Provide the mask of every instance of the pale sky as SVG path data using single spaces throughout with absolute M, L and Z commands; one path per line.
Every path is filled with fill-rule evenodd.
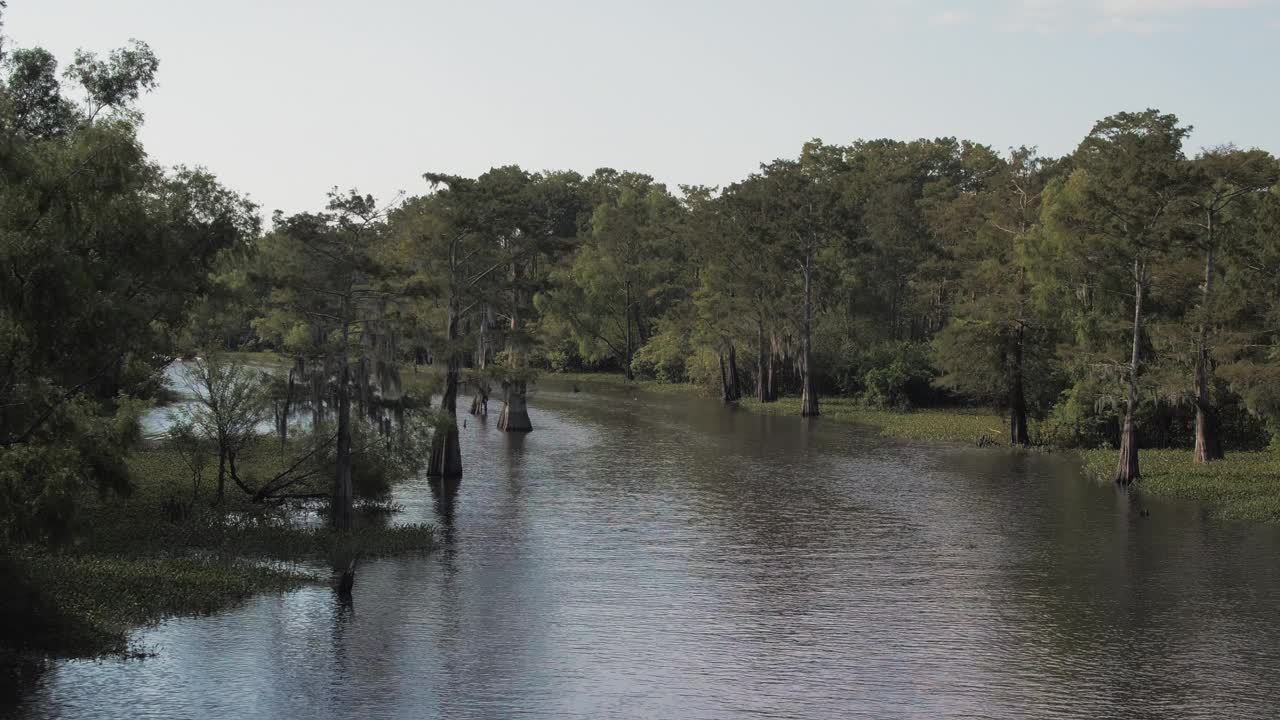
M 396 191 L 423 192 L 423 171 L 476 175 L 497 164 L 588 172 L 603 166 L 646 172 L 663 182 L 720 185 L 739 179 L 770 159 L 792 155 L 811 137 L 842 144 L 859 138 L 959 136 L 995 146 L 1036 145 L 1052 156 L 1070 151 L 1096 120 L 1118 111 L 1158 107 L 1197 127 L 1188 150 L 1228 142 L 1280 152 L 1280 0 L 886 0 L 658 1 L 308 0 L 10 0 L 4 29 L 13 46 L 45 46 L 67 64 L 77 47 L 105 52 L 135 37 L 149 43 L 160 58 L 160 88 L 143 100 L 145 145 L 159 163 L 202 165 L 270 211 L 319 209 L 330 186 L 356 187 L 388 200 Z

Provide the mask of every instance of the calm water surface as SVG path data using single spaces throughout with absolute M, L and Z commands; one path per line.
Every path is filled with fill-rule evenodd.
M 400 522 L 438 522 L 447 545 L 430 556 L 373 561 L 359 570 L 353 607 L 342 609 L 328 587 L 263 597 L 214 617 L 177 619 L 138 633 L 137 641 L 159 652 L 147 661 L 67 662 L 50 671 L 19 713 L 26 718 L 478 718 L 988 717 L 1273 718 L 1280 714 L 1280 531 L 1208 522 L 1192 507 L 1153 504 L 1147 518 L 1112 488 L 1084 482 L 1070 457 L 899 444 L 847 425 L 756 416 L 707 401 L 629 393 L 581 392 L 545 380 L 530 403 L 535 433 L 511 437 L 474 418 L 462 432 L 467 475 L 454 496 L 424 481 L 399 489 Z

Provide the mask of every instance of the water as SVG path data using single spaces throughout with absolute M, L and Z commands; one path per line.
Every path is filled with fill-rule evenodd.
M 1271 718 L 1280 714 L 1280 531 L 1207 522 L 1193 506 L 1153 504 L 1148 518 L 1113 488 L 1083 481 L 1071 457 L 895 443 L 846 425 L 751 415 L 707 401 L 661 396 L 570 391 L 545 380 L 530 402 L 535 433 L 510 437 L 473 418 L 462 432 L 467 475 L 454 498 L 423 481 L 398 490 L 402 522 L 441 522 L 448 545 L 431 556 L 369 562 L 358 573 L 353 607 L 344 610 L 328 587 L 263 597 L 214 617 L 177 619 L 140 632 L 136 640 L 159 651 L 148 661 L 67 662 L 51 670 L 20 712 L 26 718 L 479 718 L 988 717 Z
M 172 403 L 154 405 L 146 411 L 139 420 L 143 438 L 148 441 L 157 441 L 166 437 L 176 420 L 190 417 L 199 404 L 198 382 L 193 361 L 176 360 L 163 369 L 163 382 L 172 394 Z M 301 387 L 295 390 L 295 401 L 290 413 L 290 428 L 307 429 L 311 427 L 311 413 L 307 403 L 307 387 Z M 271 411 L 266 410 L 256 428 L 259 433 L 268 434 L 275 432 L 275 426 Z M 248 362 L 242 364 L 249 372 L 280 373 L 279 368 L 265 363 Z

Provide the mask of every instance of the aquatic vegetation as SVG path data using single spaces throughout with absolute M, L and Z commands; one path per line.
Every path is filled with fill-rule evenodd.
M 713 397 L 714 389 L 703 385 L 690 383 L 671 383 L 660 380 L 640 378 L 628 380 L 619 373 L 596 372 L 580 373 L 549 373 L 543 377 L 552 379 L 614 389 L 628 390 L 641 389 L 650 392 L 673 395 L 691 395 Z
M 1191 449 L 1144 449 L 1141 458 L 1142 478 L 1135 485 L 1137 492 L 1154 496 L 1197 502 L 1207 509 L 1212 517 L 1223 520 L 1266 522 L 1280 522 L 1280 454 L 1273 450 L 1250 452 L 1228 453 L 1224 459 L 1204 464 L 1195 463 Z M 1117 457 L 1115 450 L 1089 450 L 1083 452 L 1087 474 L 1101 482 L 1109 482 L 1113 479 Z
M 27 589 L 27 604 L 41 606 L 32 614 L 37 624 L 23 627 L 25 631 L 19 641 L 25 650 L 71 656 L 89 656 L 135 652 L 128 645 L 128 631 L 132 626 L 154 622 L 170 615 L 211 613 L 235 604 L 256 593 L 294 589 L 314 578 L 294 570 L 257 565 L 219 557 L 156 557 L 144 558 L 58 552 L 28 548 L 13 553 L 16 569 L 7 579 L 12 598 L 14 584 Z
M 903 439 L 1001 446 L 1009 446 L 1005 418 L 988 412 L 965 409 L 926 409 L 904 412 L 870 408 L 851 398 L 821 398 L 821 420 L 856 423 L 878 429 L 883 436 Z M 762 404 L 752 400 L 742 400 L 742 407 L 758 413 L 798 416 L 800 411 L 800 398 L 786 397 L 772 403 Z
M 60 547 L 10 546 L 4 554 L 11 559 L 0 572 L 6 591 L 0 599 L 6 618 L 29 618 L 26 636 L 6 640 L 11 649 L 68 656 L 135 653 L 128 645 L 128 628 L 174 615 L 217 612 L 258 593 L 286 591 L 307 583 L 328 581 L 328 569 L 340 560 L 427 551 L 435 544 L 434 528 L 424 525 L 388 525 L 385 519 L 399 508 L 387 498 L 365 498 L 358 506 L 368 522 L 341 533 L 316 518 L 316 504 L 257 505 L 238 493 L 229 494 L 223 503 L 214 507 L 211 482 L 196 487 L 178 452 L 169 446 L 138 449 L 127 458 L 132 482 L 128 495 L 100 494 L 83 499 L 74 523 L 73 542 Z M 266 442 L 246 459 L 246 468 L 267 471 L 286 457 Z M 321 494 L 328 490 L 329 478 L 314 479 L 309 489 Z

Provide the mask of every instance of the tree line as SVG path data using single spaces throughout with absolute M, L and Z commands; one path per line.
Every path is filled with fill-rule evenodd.
M 823 396 L 850 396 L 884 409 L 969 404 L 1004 408 L 1011 443 L 1118 448 L 1117 481 L 1139 478 L 1139 447 L 1187 445 L 1202 463 L 1269 442 L 1280 407 L 1274 388 L 1280 293 L 1280 170 L 1269 152 L 1225 146 L 1187 152 L 1188 125 L 1161 111 L 1124 112 L 1099 121 L 1070 155 L 1050 159 L 1025 146 L 1006 152 L 956 138 L 805 143 L 795 158 L 776 159 L 726 187 L 664 186 L 647 174 L 602 168 L 590 174 L 498 167 L 474 178 L 427 171 L 417 194 L 383 202 L 355 191 L 333 193 L 320 211 L 274 215 L 265 230 L 256 205 L 200 169 L 158 167 L 138 142 L 137 97 L 154 87 L 158 61 L 143 43 L 102 56 L 80 52 L 63 74 L 45 50 L 3 48 L 0 127 L 0 511 L 11 527 L 43 526 L 72 512 L 77 491 L 128 486 L 124 457 L 138 441 L 137 414 L 159 391 L 159 371 L 182 354 L 271 349 L 289 357 L 291 369 L 268 391 L 283 448 L 291 414 L 305 404 L 315 415 L 298 464 L 252 484 L 237 473 L 233 418 L 205 418 L 204 434 L 220 435 L 218 496 L 228 480 L 255 498 L 283 494 L 321 467 L 332 476 L 334 524 L 350 528 L 353 479 L 367 450 L 406 432 L 405 417 L 435 402 L 426 471 L 442 478 L 462 475 L 457 403 L 470 390 L 469 412 L 484 416 L 497 392 L 502 431 L 531 431 L 526 394 L 537 371 L 605 370 L 714 388 L 725 402 L 799 396 L 801 416 L 820 416 Z M 208 398 L 240 395 L 243 376 L 213 364 L 201 376 Z M 437 392 L 407 390 L 402 371 L 429 363 L 440 370 Z
M 475 390 L 471 412 L 485 413 L 491 388 L 502 387 L 504 430 L 530 430 L 525 397 L 531 370 L 601 370 L 714 387 L 725 401 L 773 402 L 782 394 L 798 395 L 801 416 L 820 416 L 822 395 L 854 396 L 875 407 L 975 404 L 1006 409 L 1010 442 L 1118 448 L 1117 481 L 1139 478 L 1138 447 L 1187 445 L 1200 463 L 1268 443 L 1275 415 L 1274 387 L 1280 204 L 1277 160 L 1265 151 L 1224 145 L 1189 154 L 1183 146 L 1190 129 L 1171 114 L 1148 110 L 1115 114 L 1098 122 L 1069 156 L 1047 159 L 1028 146 L 1000 153 L 985 145 L 955 139 L 858 141 L 845 146 L 810 140 L 794 158 L 778 159 L 725 188 L 682 186 L 675 192 L 646 174 L 600 169 L 589 175 L 500 167 L 472 179 L 427 172 L 428 191 L 390 205 L 364 247 L 381 258 L 366 280 L 382 284 L 375 315 L 395 331 L 401 360 L 435 357 L 444 369 L 443 414 L 430 472 L 460 474 L 454 433 L 460 378 Z M 297 237 L 296 218 L 277 218 L 258 251 Z M 249 332 L 242 321 L 239 332 L 219 339 L 289 345 L 286 336 Z M 246 298 L 241 319 L 255 315 L 253 298 Z

